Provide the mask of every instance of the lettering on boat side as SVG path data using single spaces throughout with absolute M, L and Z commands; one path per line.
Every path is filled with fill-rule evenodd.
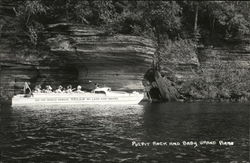
M 92 101 L 101 100 L 118 100 L 118 98 L 116 97 L 101 97 L 103 98 L 95 97 L 90 98 L 88 97 L 89 98 L 81 97 L 72 97 L 70 98 L 45 98 L 35 99 L 36 102 L 51 101 L 49 102 L 56 101 L 90 101 L 94 100 Z
M 206 141 L 175 141 L 165 142 L 159 141 L 145 142 L 141 141 L 141 142 L 133 141 L 132 140 L 131 145 L 135 147 L 140 147 L 157 146 L 191 146 L 195 148 L 201 146 L 206 146 L 210 145 L 215 146 L 213 145 L 226 146 L 231 146 L 235 145 L 235 143 L 231 141 L 225 141 L 221 140 L 217 141 L 208 141 L 204 140 Z

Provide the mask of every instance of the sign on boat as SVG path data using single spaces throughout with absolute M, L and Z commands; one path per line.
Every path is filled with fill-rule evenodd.
M 119 104 L 132 105 L 137 104 L 143 99 L 144 95 L 144 94 L 137 92 L 129 93 L 121 91 L 111 91 L 111 88 L 107 87 L 102 87 L 104 88 L 97 88 L 95 89 L 91 92 L 86 92 L 58 93 L 33 93 L 30 97 L 26 97 L 25 94 L 19 94 L 13 97 L 12 100 L 12 106 L 17 106 L 38 105 L 73 105 L 78 104 L 82 105 L 89 104 L 100 105 Z

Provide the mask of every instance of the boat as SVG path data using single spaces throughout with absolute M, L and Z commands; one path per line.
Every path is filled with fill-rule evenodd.
M 55 92 L 47 93 L 32 93 L 29 97 L 25 94 L 21 94 L 15 95 L 12 99 L 12 106 L 20 106 L 41 105 L 87 105 L 91 104 L 96 105 L 107 105 L 114 104 L 121 105 L 119 104 L 132 105 L 139 104 L 142 99 L 144 98 L 144 94 L 143 93 L 135 92 L 129 93 L 122 91 L 111 91 L 111 87 L 104 87 L 102 88 L 97 88 L 90 92 L 86 92 L 80 91 L 82 92 L 60 93 L 53 93 Z

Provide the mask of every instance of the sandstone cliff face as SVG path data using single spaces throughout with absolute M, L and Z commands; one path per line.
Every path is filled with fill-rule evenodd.
M 224 41 L 223 46 L 219 46 L 213 47 L 212 46 L 201 48 L 199 49 L 197 57 L 198 57 L 200 65 L 197 72 L 198 77 L 197 78 L 183 84 L 180 89 L 182 93 L 193 99 L 202 99 L 238 101 L 243 102 L 250 100 L 250 75 L 249 77 L 250 69 L 250 52 L 249 48 L 250 46 L 249 37 L 242 39 L 238 42 L 229 43 Z
M 250 69 L 250 37 L 246 37 L 236 41 L 230 40 L 232 42 L 224 42 L 219 46 L 210 46 L 199 48 L 197 53 L 186 53 L 182 56 L 177 56 L 181 54 L 165 52 L 164 56 L 166 57 L 161 65 L 161 70 L 162 80 L 158 81 L 156 80 L 146 87 L 154 87 L 154 82 L 156 82 L 159 89 L 158 93 L 160 93 L 163 100 L 171 101 L 177 95 L 168 89 L 177 88 L 183 99 L 218 100 L 225 99 L 235 101 L 243 101 L 250 100 L 250 75 L 249 77 Z M 155 94 L 151 96 L 157 97 Z
M 250 37 L 247 36 L 239 41 L 228 44 L 224 44 L 224 46 L 216 47 L 209 47 L 202 49 L 200 49 L 198 57 L 201 64 L 201 69 L 204 75 L 206 73 L 206 81 L 210 82 L 217 83 L 226 91 L 223 92 L 230 92 L 240 97 L 242 93 L 243 94 L 250 94 L 250 75 L 249 77 L 250 70 Z
M 162 73 L 166 76 L 173 77 L 176 82 L 182 82 L 191 80 L 198 77 L 197 70 L 199 70 L 200 66 L 200 63 L 198 57 L 196 53 L 188 53 L 183 56 L 177 55 L 179 54 L 173 54 L 166 56 L 168 57 L 168 61 L 163 63 L 162 68 Z
M 214 75 L 219 71 L 225 71 L 225 69 L 230 69 L 234 70 L 236 69 L 246 71 L 250 71 L 250 37 L 242 38 L 240 41 L 229 44 L 224 42 L 224 46 L 210 46 L 198 48 L 197 54 L 193 53 L 189 53 L 184 56 L 180 56 L 172 54 L 167 54 L 167 62 L 163 63 L 161 72 L 169 76 L 173 76 L 177 82 L 182 81 L 180 82 L 192 80 L 196 78 L 199 78 L 202 72 L 205 72 L 207 76 L 211 80 L 217 77 Z
M 45 53 L 43 57 L 37 55 L 37 52 L 34 51 L 32 52 L 27 49 L 21 49 L 11 50 L 7 47 L 2 47 L 7 45 L 5 41 L 0 46 L 0 98 L 7 100 L 11 98 L 15 94 L 22 93 L 22 90 L 24 82 L 31 82 L 31 88 L 38 84 L 47 85 L 45 84 L 50 84 L 55 87 L 56 85 L 63 84 L 68 84 L 70 80 L 73 84 L 77 82 L 77 71 L 71 67 L 66 64 L 63 65 L 61 60 L 57 60 L 57 65 L 55 61 L 56 57 L 50 56 L 45 57 Z
M 224 47 L 210 47 L 204 48 L 199 50 L 199 56 L 198 54 L 199 61 L 201 65 L 201 68 L 207 72 L 207 76 L 208 74 L 212 79 L 217 70 L 218 71 L 223 71 L 223 68 L 232 69 L 237 69 L 246 71 L 250 71 L 250 42 L 243 42 L 243 43 L 232 46 L 228 45 Z
M 57 33 L 50 38 L 48 40 L 52 52 L 57 55 L 65 58 L 76 67 L 79 73 L 78 80 L 79 82 L 84 84 L 90 81 L 112 87 L 115 90 L 143 90 L 142 80 L 145 73 L 151 66 L 155 49 L 153 41 L 145 38 L 133 36 L 118 35 L 112 36 L 105 36 L 105 33 L 101 31 L 77 25 L 59 25 L 49 29 Z M 65 28 L 62 32 L 57 32 L 63 27 Z
M 50 25 L 46 34 L 44 35 L 48 36 L 47 42 L 49 47 L 47 51 L 36 49 L 32 50 L 25 46 L 14 48 L 10 41 L 7 33 L 0 39 L 1 43 L 0 48 L 0 97 L 6 99 L 10 99 L 13 95 L 21 92 L 23 84 L 26 81 L 30 82 L 32 87 L 37 84 L 42 84 L 42 86 L 49 84 L 54 88 L 60 84 L 64 86 L 71 84 L 75 85 L 80 84 L 88 87 L 89 81 L 109 86 L 115 90 L 143 90 L 142 80 L 144 74 L 151 66 L 155 50 L 153 41 L 141 37 L 120 35 L 110 36 L 106 36 L 102 31 L 77 25 L 59 24 L 55 25 Z

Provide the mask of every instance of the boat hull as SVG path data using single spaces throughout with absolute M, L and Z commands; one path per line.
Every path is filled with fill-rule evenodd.
M 29 97 L 24 97 L 24 95 L 18 95 L 13 97 L 12 100 L 12 106 L 20 106 L 41 105 L 115 105 L 132 105 L 137 104 L 143 99 L 144 95 L 139 93 L 135 94 L 131 93 L 130 95 L 129 93 L 118 95 L 120 94 L 112 93 L 108 95 L 103 94 L 83 93 L 64 93 L 60 94 L 56 93 L 49 94 L 41 93 L 39 94 L 34 94 L 33 96 Z

